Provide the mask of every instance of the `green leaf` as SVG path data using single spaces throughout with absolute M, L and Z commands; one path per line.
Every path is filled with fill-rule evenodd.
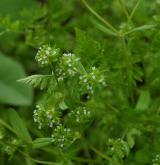
M 32 140 L 30 135 L 26 127 L 27 126 L 25 126 L 23 121 L 15 110 L 11 109 L 8 110 L 8 111 L 10 122 L 12 126 L 15 131 L 15 132 L 19 138 L 27 142 L 31 142 Z
M 48 145 L 52 143 L 52 138 L 45 137 L 47 138 L 38 138 L 35 140 L 34 140 L 32 145 L 34 149 L 40 148 Z
M 86 74 L 87 73 L 84 67 L 81 62 L 78 62 L 77 65 L 78 71 L 82 74 Z
M 21 82 L 26 84 L 30 86 L 36 87 L 40 87 L 41 90 L 47 87 L 48 85 L 49 87 L 49 83 L 53 80 L 54 77 L 51 75 L 31 75 L 33 76 L 29 76 L 25 78 L 19 79 L 18 82 Z
M 62 101 L 61 103 L 60 101 L 59 108 L 63 110 L 69 109 L 68 108 L 68 107 L 64 101 Z
M 134 148 L 133 147 L 135 144 L 135 138 L 136 136 L 140 136 L 141 134 L 140 130 L 136 129 L 137 128 L 132 128 L 132 129 L 128 131 L 127 135 L 126 139 L 127 137 L 127 142 L 130 148 Z
M 93 23 L 96 28 L 108 35 L 115 36 L 116 36 L 118 35 L 106 27 L 104 26 L 94 19 L 90 18 L 92 19 L 90 19 L 92 23 Z
M 129 34 L 135 32 L 147 30 L 152 29 L 156 27 L 156 25 L 142 25 L 144 26 L 137 27 L 125 33 L 125 34 Z
M 140 93 L 140 94 L 136 107 L 137 110 L 145 110 L 149 107 L 150 103 L 151 100 L 149 91 L 145 90 L 142 90 Z
M 10 14 L 13 17 L 17 17 L 20 11 L 26 8 L 30 9 L 31 8 L 35 7 L 36 5 L 36 1 L 29 0 L 25 1 L 17 0 L 11 1 L 13 0 L 0 0 L 0 8 L 1 14 L 6 15 Z
M 77 42 L 76 46 L 75 53 L 81 57 L 82 64 L 88 66 L 89 64 L 89 60 L 90 62 L 90 64 L 93 65 L 98 61 L 100 60 L 102 51 L 100 43 L 94 40 L 88 36 L 87 36 L 85 32 L 79 29 L 76 29 L 76 42 Z M 90 60 L 91 59 L 93 60 Z
M 0 103 L 3 104 L 8 104 L 22 106 L 26 106 L 31 105 L 32 101 L 33 93 L 32 95 L 32 90 L 30 87 L 26 87 L 24 84 L 20 84 L 17 82 L 16 81 L 21 78 L 24 77 L 25 77 L 25 73 L 23 67 L 18 63 L 10 58 L 0 54 L 0 93 Z

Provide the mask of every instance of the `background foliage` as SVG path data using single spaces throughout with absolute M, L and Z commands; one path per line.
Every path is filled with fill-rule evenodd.
M 67 2 L 63 0 L 30 0 L 26 1 L 16 0 L 1 0 L 0 3 L 0 156 L 0 161 L 2 165 L 19 164 L 44 164 L 69 165 L 73 164 L 80 165 L 145 165 L 160 165 L 160 137 L 160 131 L 159 127 L 160 123 L 160 52 L 159 48 L 160 40 L 160 0 L 151 1 L 145 0 L 98 0 L 88 0 L 87 3 L 83 0 L 68 0 Z M 90 100 L 85 103 L 92 113 L 92 118 L 88 124 L 83 123 L 81 134 L 77 133 L 77 140 L 67 148 L 63 149 L 52 144 L 51 138 L 49 135 L 49 130 L 43 130 L 39 129 L 33 120 L 33 111 L 39 99 L 48 92 L 45 90 L 41 91 L 16 81 L 28 75 L 41 74 L 46 74 L 50 73 L 50 68 L 42 68 L 37 65 L 35 61 L 35 56 L 39 47 L 47 44 L 60 48 L 63 53 L 73 52 L 79 57 L 84 68 L 87 70 L 94 66 L 105 76 L 107 86 L 103 88 L 96 88 L 95 92 Z M 61 104 L 62 109 L 67 109 L 65 104 Z M 76 89 L 72 97 L 77 97 Z M 86 101 L 84 97 L 81 102 Z M 71 93 L 72 89 L 67 89 Z M 55 99 L 59 99 L 55 95 Z M 70 104 L 72 107 L 72 100 Z

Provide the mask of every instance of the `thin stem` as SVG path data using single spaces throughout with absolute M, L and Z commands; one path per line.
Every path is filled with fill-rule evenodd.
M 38 160 L 31 157 L 27 154 L 20 150 L 18 150 L 21 154 L 28 158 L 32 161 L 39 164 L 52 165 L 59 165 L 59 163 L 57 163 L 45 161 Z
M 51 69 L 52 73 L 54 76 L 56 80 L 58 86 L 59 84 L 57 74 L 56 74 L 54 65 L 51 63 Z
M 121 0 L 119 0 L 119 4 L 120 2 L 121 7 L 125 14 L 128 20 L 130 20 L 130 17 L 128 12 L 125 6 L 123 1 Z
M 119 110 L 110 104 L 108 103 L 106 103 L 107 106 L 116 113 L 119 113 Z
M 106 155 L 102 153 L 98 150 L 92 146 L 90 146 L 91 150 L 95 152 L 96 154 L 109 161 L 112 162 L 112 159 L 107 156 Z
M 74 157 L 71 159 L 79 162 L 88 163 L 94 163 L 95 161 L 94 160 L 86 159 L 78 157 Z
M 142 0 L 138 0 L 130 15 L 130 19 L 131 21 L 133 17 L 141 1 Z
M 119 32 L 116 30 L 117 29 L 113 27 L 110 23 L 100 16 L 97 12 L 93 10 L 91 6 L 84 0 L 81 0 L 88 10 L 96 17 L 102 22 L 109 28 L 113 31 L 117 33 Z
M 2 125 L 15 134 L 16 134 L 14 130 L 11 128 L 13 127 L 11 127 L 1 119 L 0 120 L 0 124 Z

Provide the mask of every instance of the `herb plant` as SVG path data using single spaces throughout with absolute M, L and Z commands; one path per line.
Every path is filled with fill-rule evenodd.
M 38 0 L 21 3 L 19 0 L 16 0 L 17 4 L 13 5 L 10 0 L 2 1 L 0 4 L 1 13 L 0 18 L 0 92 L 0 106 L 1 110 L 0 115 L 0 161 L 2 165 L 19 164 L 33 165 L 37 164 L 64 165 L 160 165 L 160 151 L 159 147 L 160 141 L 160 132 L 159 128 L 160 122 L 160 118 L 159 114 L 160 108 L 160 53 L 159 49 L 160 39 L 160 13 L 159 15 L 160 4 L 159 0 L 152 1 L 142 0 L 105 0 L 107 1 L 81 0 L 77 1 L 73 0 L 66 1 L 60 0 L 55 1 L 49 0 Z M 5 9 L 6 4 L 11 4 L 11 8 Z M 29 76 L 25 76 L 24 67 L 26 71 Z

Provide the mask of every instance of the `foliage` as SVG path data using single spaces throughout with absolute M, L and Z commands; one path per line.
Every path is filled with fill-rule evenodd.
M 160 81 L 160 52 L 159 48 L 160 40 L 160 13 L 159 15 L 160 4 L 159 0 L 152 1 L 142 0 L 105 0 L 107 1 L 81 0 L 77 1 L 73 0 L 68 1 L 58 0 L 31 0 L 24 2 L 19 0 L 15 0 L 14 3 L 10 0 L 0 0 L 0 102 L 0 161 L 2 165 L 19 164 L 33 165 L 37 164 L 66 165 L 160 165 L 160 151 L 159 147 L 160 141 L 160 133 L 159 128 L 160 122 L 160 89 L 159 85 Z M 26 76 L 25 71 L 30 76 Z

